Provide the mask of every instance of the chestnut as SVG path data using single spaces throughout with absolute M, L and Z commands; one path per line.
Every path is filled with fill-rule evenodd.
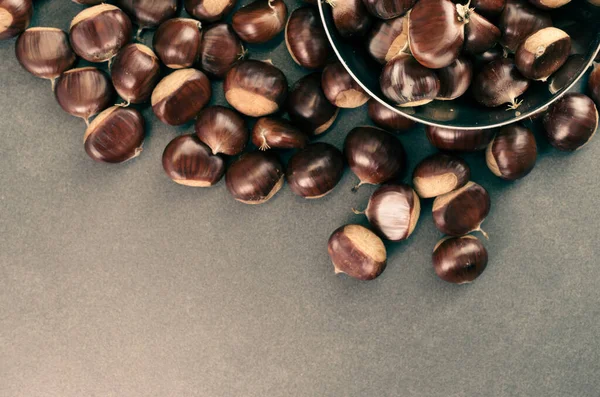
M 143 44 L 128 44 L 118 53 L 113 62 L 111 68 L 111 76 L 113 84 L 118 94 L 126 101 L 125 105 L 141 103 L 149 101 L 152 93 L 160 78 L 160 64 L 159 60 L 152 50 Z
M 233 65 L 245 56 L 245 50 L 240 40 L 232 29 L 230 25 L 223 23 L 215 24 L 204 30 L 201 41 L 200 52 L 200 60 L 199 65 L 202 70 L 210 76 L 216 78 L 223 78 Z
M 498 42 L 500 40 L 501 34 L 500 30 L 490 22 L 475 12 L 471 12 L 469 15 L 469 22 L 465 27 L 465 37 L 464 50 L 469 53 L 474 54 L 480 54 L 494 47 Z
M 154 50 L 160 59 L 168 68 L 175 69 L 182 69 L 191 67 L 200 59 L 200 47 L 202 35 L 200 22 L 193 19 L 185 18 L 173 18 L 161 24 L 154 34 L 153 43 Z
M 232 21 L 233 28 L 239 37 L 245 42 L 255 44 L 267 42 L 276 37 L 284 29 L 287 18 L 287 7 L 283 0 L 257 0 L 241 8 L 233 14 Z
M 546 135 L 552 146 L 562 151 L 574 151 L 586 145 L 594 135 L 598 128 L 598 124 L 599 120 L 598 111 L 593 101 L 585 95 L 576 93 L 568 93 L 550 106 L 548 111 L 543 118 L 543 123 Z
M 393 132 L 399 132 L 409 130 L 415 126 L 416 122 L 402 115 L 398 112 L 392 110 L 375 99 L 373 98 L 368 101 L 368 116 L 374 124 L 383 129 Z
M 333 124 L 340 110 L 329 101 L 322 90 L 320 73 L 312 73 L 301 78 L 295 83 L 290 92 L 287 103 L 287 110 L 291 120 L 294 123 L 302 130 L 312 135 L 317 135 L 326 131 Z
M 509 52 L 516 52 L 520 44 L 531 34 L 541 29 L 552 26 L 552 21 L 550 17 L 546 12 L 536 8 L 524 0 L 507 0 L 506 5 L 499 19 L 498 26 L 502 34 L 500 42 Z
M 185 10 L 193 17 L 201 21 L 212 22 L 220 20 L 234 8 L 236 4 L 236 0 L 184 0 Z
M 471 62 L 467 59 L 463 57 L 459 57 L 449 66 L 437 70 L 437 75 L 440 81 L 440 89 L 436 98 L 439 100 L 453 100 L 463 95 L 468 89 L 471 83 L 473 75 L 473 67 Z
M 600 64 L 596 64 L 594 67 L 592 72 L 589 77 L 588 86 L 589 92 L 591 97 L 599 107 L 600 105 Z
M 264 151 L 272 148 L 281 149 L 304 148 L 308 142 L 308 136 L 303 132 L 299 130 L 288 121 L 280 118 L 263 117 L 257 120 L 252 131 L 252 141 L 255 146 Z
M 55 80 L 64 72 L 72 67 L 75 62 L 76 57 L 69 43 L 68 36 L 64 31 L 54 28 L 37 27 L 28 29 L 18 37 L 15 50 L 17 59 L 23 68 L 35 76 L 52 81 L 54 87 Z
M 362 0 L 329 0 L 328 2 L 332 8 L 332 14 L 335 27 L 341 37 L 345 38 L 362 37 L 369 31 L 373 19 L 367 10 Z
M 459 237 L 447 237 L 438 242 L 434 249 L 432 257 L 433 265 L 435 271 L 438 277 L 447 282 L 458 284 L 470 283 L 482 274 L 486 267 L 488 262 L 488 255 L 487 251 L 479 239 L 470 235 Z
M 113 106 L 100 113 L 90 124 L 87 129 L 84 136 L 84 146 L 87 153 L 91 158 L 98 162 L 115 163 L 121 163 L 137 157 L 141 153 L 145 135 L 145 123 L 141 113 L 137 110 L 117 106 Z
M 297 195 L 309 199 L 315 199 L 320 198 L 330 193 L 340 180 L 343 174 L 344 166 L 344 161 L 342 153 L 335 147 L 330 144 L 322 142 L 312 144 L 308 145 L 290 158 L 286 174 L 286 178 L 291 190 Z
M 337 61 L 326 66 L 321 77 L 321 85 L 327 99 L 334 105 L 341 108 L 354 108 L 359 107 L 368 101 L 369 97 L 364 90 L 350 75 L 339 61 Z
M 471 0 L 471 4 L 474 8 L 476 12 L 487 18 L 493 18 L 499 15 L 503 11 L 506 4 L 506 0 Z
M 476 101 L 487 107 L 497 107 L 507 103 L 510 104 L 508 110 L 514 110 L 518 108 L 522 102 L 517 100 L 530 86 L 530 81 L 521 74 L 514 63 L 511 59 L 501 59 L 485 65 L 475 78 L 472 87 L 472 93 Z
M 132 21 L 139 26 L 140 32 L 145 29 L 152 29 L 157 27 L 164 22 L 176 16 L 178 9 L 178 0 L 117 0 L 116 4 L 131 17 Z
M 516 180 L 524 177 L 529 174 L 535 165 L 537 156 L 537 147 L 535 138 L 532 132 L 526 128 L 516 124 L 512 124 L 501 129 L 489 145 L 486 152 L 486 160 L 488 167 L 494 175 L 506 180 Z
M 330 237 L 328 243 L 328 253 L 334 266 L 334 270 L 336 274 L 344 273 L 353 278 L 365 281 L 375 279 L 385 270 L 387 257 L 385 246 L 379 237 L 368 229 L 359 225 L 350 224 L 341 227 L 334 231 Z
M 417 2 L 417 0 L 362 0 L 367 10 L 375 17 L 386 20 L 401 16 L 408 12 Z
M 441 150 L 465 152 L 472 152 L 486 149 L 488 145 L 494 137 L 495 131 L 490 129 L 474 130 L 465 130 L 444 128 L 427 125 L 426 128 L 426 135 L 430 143 L 435 147 Z
M 452 236 L 461 236 L 474 231 L 480 231 L 487 239 L 487 235 L 481 228 L 481 224 L 485 219 L 489 213 L 491 204 L 488 192 L 481 185 L 471 181 L 461 188 L 437 197 L 434 201 L 433 206 L 433 217 L 435 226 L 443 233 Z
M 27 29 L 33 15 L 33 5 L 32 0 L 0 0 L 0 40 L 5 40 L 17 36 Z
M 209 101 L 212 93 L 210 82 L 204 73 L 198 70 L 192 69 L 181 69 L 172 73 L 161 80 L 153 91 L 151 98 L 152 109 L 157 117 L 166 124 L 175 126 L 184 124 L 192 120 Z
M 118 7 L 108 4 L 101 4 L 83 10 L 72 20 L 69 34 L 72 47 L 76 54 L 87 61 L 99 63 L 107 61 L 113 58 L 119 51 L 124 46 L 131 40 L 132 32 L 132 26 L 129 17 Z
M 246 146 L 248 139 L 248 130 L 245 122 L 239 114 L 232 110 L 221 106 L 212 106 L 206 108 L 199 113 L 195 125 L 195 130 L 196 134 L 200 140 L 211 148 L 213 154 L 224 153 L 222 154 L 233 156 L 241 153 Z
M 166 147 L 163 153 L 162 160 L 163 167 L 167 176 L 177 183 L 183 185 L 193 187 L 208 187 L 214 185 L 222 178 L 225 168 L 224 161 L 220 156 L 212 154 L 209 148 L 194 135 L 181 135 L 173 139 Z
M 587 61 L 585 57 L 581 55 L 573 55 L 569 57 L 561 68 L 553 74 L 549 81 L 549 85 L 548 86 L 550 93 L 555 94 L 573 82 L 574 78 L 583 70 L 587 63 Z
M 552 9 L 559 8 L 569 3 L 570 3 L 571 0 L 530 0 L 528 1 L 537 7 L 543 9 Z
M 285 28 L 285 40 L 287 48 L 294 62 L 306 68 L 315 69 L 324 67 L 330 54 L 330 46 L 318 12 L 315 8 L 307 6 L 296 9 L 290 15 Z
M 436 153 L 422 160 L 415 168 L 412 176 L 414 187 L 418 195 L 422 198 L 431 198 L 443 195 L 464 186 L 470 180 L 471 174 L 470 169 L 466 162 L 460 158 L 442 153 Z
M 515 63 L 522 75 L 529 79 L 545 81 L 564 64 L 570 54 L 571 46 L 571 40 L 569 35 L 561 30 L 553 27 L 549 27 L 540 30 L 534 33 L 525 39 L 519 47 L 515 56 Z
M 423 66 L 414 58 L 408 54 L 403 53 L 397 56 L 385 65 L 380 77 L 380 87 L 385 97 L 394 102 L 401 107 L 421 106 L 432 101 L 438 96 L 440 89 L 440 80 L 434 71 Z
M 505 58 L 504 50 L 501 47 L 497 45 L 492 48 L 480 54 L 476 54 L 474 57 L 476 66 L 479 68 L 480 66 L 485 65 L 491 62 Z
M 370 32 L 367 38 L 367 49 L 370 55 L 382 65 L 388 62 L 402 51 L 408 52 L 408 16 L 404 16 L 389 20 L 376 22 Z
M 226 100 L 230 105 L 243 114 L 254 117 L 259 117 L 274 113 L 280 110 L 284 103 L 288 92 L 288 87 L 286 77 L 279 69 L 268 62 L 264 62 L 253 60 L 244 60 L 233 66 L 226 75 L 223 85 Z
M 282 166 L 276 155 L 271 152 L 251 152 L 243 155 L 236 160 L 228 169 L 226 175 L 226 181 L 227 189 L 236 200 L 246 204 L 260 204 L 264 203 L 273 197 L 281 188 L 284 182 L 284 171 Z
M 75 3 L 85 5 L 97 5 L 105 2 L 105 0 L 71 0 Z
M 87 125 L 89 122 L 89 118 L 110 106 L 114 96 L 114 90 L 107 75 L 103 72 L 94 67 L 84 67 L 66 71 L 58 78 L 55 87 L 55 97 L 60 106 L 68 113 L 77 117 L 83 118 Z

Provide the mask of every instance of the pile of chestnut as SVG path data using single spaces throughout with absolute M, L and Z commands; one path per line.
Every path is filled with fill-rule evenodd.
M 508 180 L 521 179 L 533 169 L 538 152 L 533 132 L 518 124 L 499 130 L 466 131 L 427 127 L 427 138 L 441 152 L 424 159 L 413 171 L 412 187 L 398 182 L 406 167 L 406 151 L 394 133 L 411 129 L 415 123 L 370 98 L 334 57 L 314 3 L 289 12 L 283 0 L 256 0 L 234 12 L 230 24 L 220 21 L 235 7 L 235 0 L 184 0 L 184 7 L 191 18 L 179 18 L 179 0 L 114 0 L 109 4 L 99 0 L 72 0 L 88 6 L 73 19 L 68 33 L 52 27 L 28 27 L 33 13 L 32 0 L 0 0 L 0 39 L 16 38 L 16 55 L 21 65 L 34 75 L 51 81 L 56 101 L 67 113 L 85 120 L 84 149 L 91 158 L 99 162 L 122 163 L 140 155 L 145 136 L 145 120 L 133 104 L 150 103 L 158 120 L 173 127 L 194 122 L 195 133 L 176 137 L 166 146 L 161 160 L 166 173 L 175 183 L 195 187 L 210 187 L 225 177 L 226 188 L 235 199 L 246 204 L 264 204 L 281 189 L 285 181 L 296 195 L 309 199 L 324 197 L 337 186 L 347 164 L 359 181 L 354 190 L 364 184 L 381 185 L 372 195 L 364 211 L 373 231 L 353 223 L 339 228 L 331 236 L 327 247 L 336 271 L 365 281 L 375 278 L 384 270 L 388 256 L 382 239 L 399 242 L 408 238 L 416 227 L 421 211 L 421 199 L 433 198 L 433 217 L 436 228 L 448 236 L 439 242 L 433 252 L 434 269 L 440 278 L 457 284 L 473 281 L 487 267 L 487 251 L 479 239 L 469 233 L 480 231 L 492 205 L 487 190 L 471 180 L 468 164 L 454 153 L 485 150 L 488 167 L 495 175 Z M 562 67 L 570 52 L 570 36 L 552 27 L 541 9 L 562 5 L 569 0 L 530 0 L 538 9 L 522 0 L 480 0 L 464 5 L 445 0 L 337 0 L 331 3 L 336 27 L 344 37 L 368 36 L 369 52 L 384 65 L 381 80 L 383 93 L 400 106 L 417 106 L 435 99 L 451 100 L 467 92 L 474 71 L 465 53 L 484 63 L 472 92 L 485 106 L 518 105 L 517 97 L 527 89 L 530 79 L 547 79 Z M 542 120 L 550 142 L 560 150 L 576 150 L 588 142 L 598 127 L 598 114 L 593 99 L 600 104 L 600 68 L 595 69 L 588 83 L 593 100 L 582 94 L 568 94 L 552 105 Z M 285 74 L 269 61 L 248 59 L 243 43 L 267 43 L 283 33 L 289 54 L 297 64 L 312 71 L 289 87 Z M 349 131 L 342 151 L 329 143 L 310 141 L 330 128 L 342 108 L 355 108 L 368 103 L 369 118 L 379 127 L 361 126 Z M 212 96 L 211 80 L 222 79 L 225 98 L 229 106 L 207 106 Z M 78 57 L 92 63 L 109 63 L 109 74 L 94 66 L 73 68 Z M 156 29 L 151 48 L 138 41 L 146 29 Z M 284 168 L 277 150 L 295 150 Z M 499 79 L 490 85 L 486 75 L 495 75 Z M 135 43 L 132 22 L 139 26 Z M 517 52 L 514 60 L 503 53 Z M 249 140 L 256 149 L 247 150 Z

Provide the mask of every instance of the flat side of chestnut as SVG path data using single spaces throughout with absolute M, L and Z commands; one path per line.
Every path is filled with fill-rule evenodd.
M 421 198 L 431 198 L 443 195 L 463 186 L 470 180 L 470 170 L 466 162 L 460 158 L 438 153 L 426 158 L 417 165 L 413 173 L 413 182 L 415 189 Z

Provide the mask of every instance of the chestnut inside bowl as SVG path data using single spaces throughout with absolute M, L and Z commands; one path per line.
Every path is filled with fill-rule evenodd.
M 321 16 L 327 35 L 338 58 L 357 82 L 374 98 L 389 108 L 415 121 L 435 126 L 468 129 L 494 128 L 524 119 L 540 111 L 559 98 L 566 92 L 575 86 L 591 65 L 600 48 L 600 7 L 594 7 L 586 1 L 576 0 L 560 8 L 550 12 L 554 26 L 567 32 L 572 38 L 572 54 L 582 54 L 587 61 L 569 84 L 554 94 L 549 91 L 547 82 L 533 82 L 525 94 L 518 98 L 524 100 L 517 110 L 507 110 L 507 106 L 488 108 L 479 104 L 471 97 L 470 90 L 458 99 L 450 101 L 442 101 L 436 100 L 428 104 L 413 108 L 400 108 L 385 98 L 380 90 L 379 79 L 383 65 L 376 62 L 367 52 L 365 40 L 348 41 L 341 38 L 335 27 L 330 6 L 325 2 L 318 2 Z

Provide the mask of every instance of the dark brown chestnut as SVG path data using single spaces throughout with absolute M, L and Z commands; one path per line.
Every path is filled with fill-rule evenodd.
M 440 81 L 440 89 L 436 99 L 441 100 L 453 100 L 463 95 L 468 89 L 471 84 L 473 73 L 473 67 L 471 62 L 466 58 L 460 57 L 450 65 L 444 68 L 439 69 L 436 71 Z
M 308 142 L 308 135 L 298 129 L 285 119 L 268 117 L 264 117 L 257 120 L 252 131 L 252 141 L 255 146 L 264 151 L 272 148 L 279 149 L 290 149 L 295 148 L 300 149 L 305 147 Z
M 370 55 L 383 65 L 388 62 L 402 51 L 408 52 L 408 16 L 404 16 L 389 20 L 376 22 L 370 32 L 367 38 L 367 49 Z
M 534 7 L 524 0 L 507 0 L 506 5 L 499 19 L 498 26 L 502 34 L 500 42 L 509 52 L 516 52 L 520 44 L 524 40 L 531 34 L 541 29 L 552 26 L 552 21 L 550 17 L 546 12 Z
M 555 94 L 573 82 L 574 78 L 581 72 L 587 63 L 587 61 L 585 57 L 581 55 L 571 55 L 561 68 L 557 72 L 553 74 L 549 81 L 549 85 L 548 86 L 550 93 Z
M 404 149 L 401 142 L 393 135 L 381 129 L 367 126 L 353 128 L 346 137 L 344 145 L 344 153 L 351 170 L 359 179 L 359 184 L 355 186 L 353 190 L 355 190 L 363 184 L 381 184 L 398 178 L 404 170 L 406 161 Z
M 163 167 L 167 175 L 175 182 L 182 185 L 193 187 L 208 187 L 217 183 L 222 177 L 225 170 L 224 160 L 219 155 L 213 155 L 208 147 L 198 139 L 197 135 L 182 135 L 176 137 L 168 144 L 163 153 L 162 160 Z
M 330 193 L 340 180 L 343 174 L 344 166 L 344 161 L 342 153 L 335 146 L 322 142 L 312 144 L 308 145 L 289 159 L 286 175 L 287 181 L 291 189 L 296 195 L 309 199 L 315 199 L 320 198 Z
M 380 77 L 380 85 L 383 95 L 401 107 L 421 106 L 432 101 L 438 96 L 440 89 L 440 80 L 434 71 L 423 66 L 414 58 L 408 54 L 403 53 L 397 56 L 385 65 Z
M 379 276 L 384 270 L 386 266 L 387 256 L 385 247 L 381 239 L 374 233 L 362 226 L 351 224 L 340 227 L 330 236 L 328 243 L 328 253 L 334 266 L 334 270 L 336 274 L 344 273 L 353 278 L 365 281 L 372 280 Z
M 184 5 L 187 12 L 195 18 L 201 21 L 212 22 L 220 20 L 234 8 L 236 4 L 236 0 L 184 0 Z
M 469 53 L 474 54 L 480 54 L 494 47 L 500 39 L 501 33 L 498 28 L 486 19 L 475 12 L 469 12 L 469 22 L 465 26 L 465 37 L 464 50 Z
M 587 144 L 591 140 L 598 128 L 599 117 L 597 108 L 592 100 L 585 95 L 576 93 L 568 93 L 551 105 L 548 111 L 543 118 L 543 123 L 547 138 L 554 147 L 562 151 L 574 151 L 579 149 Z
M 176 16 L 178 9 L 178 0 L 117 0 L 116 5 L 118 6 L 130 16 L 133 22 L 139 26 L 140 30 L 147 29 L 152 29 L 157 27 L 164 22 Z
M 474 57 L 476 67 L 478 68 L 491 62 L 504 58 L 505 56 L 503 49 L 498 45 L 480 54 L 476 54 Z
M 28 29 L 20 35 L 17 40 L 15 50 L 17 59 L 23 68 L 35 76 L 45 79 L 51 80 L 53 85 L 57 77 L 70 68 L 75 63 L 76 57 L 69 43 L 68 35 L 64 31 L 54 28 L 37 27 Z
M 526 128 L 516 124 L 512 124 L 501 129 L 489 145 L 486 154 L 486 160 L 488 167 L 494 175 L 506 180 L 516 180 L 524 177 L 529 174 L 535 165 L 537 156 L 537 147 L 535 138 L 532 132 Z
M 259 117 L 274 113 L 280 110 L 284 103 L 287 96 L 288 90 L 287 80 L 284 74 L 276 67 L 269 62 L 264 62 L 253 60 L 245 60 L 238 63 L 231 68 L 227 74 L 223 84 L 226 101 L 237 110 L 243 114 L 254 117 Z
M 301 78 L 295 83 L 290 92 L 287 103 L 287 110 L 291 120 L 295 124 L 302 130 L 312 135 L 317 135 L 326 131 L 334 122 L 339 112 L 339 108 L 330 103 L 323 91 L 321 85 L 321 73 L 312 73 Z
M 503 11 L 506 4 L 506 0 L 471 0 L 471 4 L 474 8 L 476 12 L 487 18 L 494 18 L 500 14 Z
M 496 107 L 509 103 L 509 110 L 514 110 L 518 108 L 522 101 L 516 100 L 530 87 L 530 81 L 521 74 L 514 63 L 512 59 L 501 59 L 485 65 L 475 78 L 472 87 L 472 93 L 476 101 L 487 107 Z
M 248 141 L 248 130 L 245 122 L 239 114 L 232 110 L 221 106 L 211 106 L 201 111 L 198 116 L 195 125 L 196 134 L 200 140 L 211 148 L 213 154 L 221 153 L 232 156 L 239 154 L 244 150 Z
M 362 0 L 367 10 L 375 17 L 386 20 L 401 16 L 408 12 L 415 4 L 418 0 Z
M 530 0 L 528 1 L 537 7 L 543 9 L 552 9 L 559 8 L 569 3 L 572 0 Z
M 587 0 L 588 2 L 589 3 L 594 6 L 599 6 L 600 8 L 600 0 Z
M 485 150 L 494 137 L 495 131 L 490 129 L 476 130 L 465 130 L 436 127 L 427 125 L 426 128 L 426 135 L 430 143 L 435 147 L 441 150 L 463 152 L 471 152 Z
M 260 204 L 264 203 L 273 197 L 281 188 L 284 182 L 284 172 L 283 167 L 275 154 L 271 152 L 262 152 L 258 151 L 244 154 L 235 161 L 229 168 L 226 174 L 226 184 L 229 191 L 236 200 L 246 204 Z
M 588 84 L 588 88 L 592 99 L 596 102 L 597 106 L 600 106 L 600 64 L 596 64 L 589 78 Z
M 234 30 L 243 41 L 256 44 L 267 42 L 276 37 L 285 27 L 287 16 L 287 7 L 283 0 L 256 0 L 235 12 L 232 18 L 232 25 Z
M 107 75 L 101 71 L 94 67 L 83 67 L 85 68 L 72 69 L 62 74 L 57 80 L 55 88 L 55 97 L 60 106 L 68 113 L 74 116 L 82 118 L 89 124 L 89 118 L 110 106 L 115 94 L 113 87 Z
M 339 61 L 337 61 L 326 66 L 322 74 L 321 85 L 327 99 L 334 105 L 340 108 L 354 108 L 359 107 L 368 101 L 369 97 L 364 90 L 350 75 Z
M 153 91 L 151 98 L 151 102 L 153 110 L 157 117 L 164 123 L 175 126 L 184 124 L 192 120 L 209 101 L 212 93 L 210 82 L 204 73 L 198 70 L 192 69 L 181 69 L 172 73 L 161 80 Z
M 315 69 L 324 67 L 329 57 L 331 51 L 329 42 L 322 24 L 320 18 L 318 11 L 312 7 L 302 7 L 295 10 L 291 13 L 285 28 L 285 39 L 287 48 L 293 60 L 301 66 L 311 69 Z
M 210 76 L 216 78 L 223 78 L 236 62 L 244 58 L 245 52 L 243 45 L 229 24 L 221 23 L 215 24 L 204 30 L 201 41 L 200 54 L 200 60 L 199 64 L 202 70 Z
M 188 68 L 194 65 L 200 58 L 200 46 L 202 37 L 201 24 L 197 20 L 186 18 L 174 18 L 162 23 L 156 31 L 153 40 L 153 47 L 161 61 L 169 68 L 174 69 L 179 69 Z
M 141 114 L 138 110 L 120 107 L 121 106 L 113 106 L 100 113 L 90 124 L 85 133 L 84 138 L 84 146 L 87 153 L 91 158 L 98 162 L 115 163 L 121 163 L 137 157 L 141 153 L 145 135 L 145 123 Z
M 460 158 L 441 153 L 436 153 L 424 159 L 416 166 L 412 176 L 414 188 L 421 198 L 431 198 L 443 195 L 464 186 L 470 179 L 471 173 L 468 164 Z
M 69 33 L 71 45 L 76 54 L 88 61 L 98 63 L 107 61 L 113 58 L 119 51 L 124 46 L 131 40 L 132 32 L 132 25 L 128 16 L 118 7 L 108 4 L 101 4 L 83 10 L 72 20 Z
M 571 40 L 569 35 L 565 32 L 559 29 L 552 27 L 548 27 L 540 30 L 534 33 L 525 39 L 519 47 L 515 56 L 515 63 L 522 75 L 529 79 L 545 81 L 564 64 L 570 54 L 571 46 Z
M 32 0 L 0 0 L 0 40 L 5 40 L 17 36 L 27 29 L 33 15 L 33 5 Z
M 438 242 L 434 249 L 432 258 L 434 269 L 437 275 L 443 280 L 451 283 L 460 284 L 470 283 L 482 274 L 486 267 L 488 262 L 488 255 L 487 251 L 481 242 L 476 237 L 469 235 L 459 237 L 447 237 Z
M 462 236 L 474 231 L 480 231 L 487 239 L 487 234 L 481 229 L 481 225 L 489 213 L 491 205 L 489 194 L 483 187 L 474 182 L 470 181 L 465 186 L 446 194 L 439 196 L 434 200 L 433 207 L 433 217 L 435 226 L 443 233 L 452 236 Z
M 368 101 L 368 114 L 373 123 L 379 127 L 392 132 L 400 132 L 409 130 L 415 126 L 415 121 L 403 116 L 398 112 L 392 110 L 375 99 L 373 98 Z
M 367 10 L 362 0 L 329 0 L 328 2 L 332 8 L 332 14 L 335 27 L 339 34 L 344 38 L 362 37 L 369 31 L 373 19 Z
M 113 84 L 118 94 L 126 101 L 126 105 L 148 102 L 154 89 L 160 78 L 160 63 L 158 58 L 150 48 L 144 45 L 135 43 L 125 46 L 114 59 L 111 68 L 111 76 Z
M 105 2 L 105 0 L 71 0 L 75 3 L 85 5 L 97 5 Z

